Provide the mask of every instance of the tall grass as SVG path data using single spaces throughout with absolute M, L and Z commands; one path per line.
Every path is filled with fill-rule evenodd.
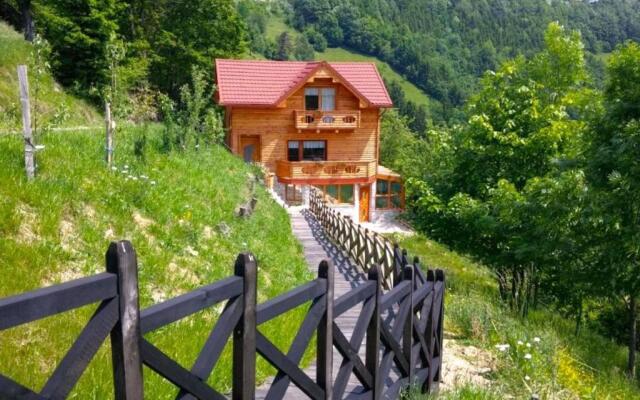
M 262 186 L 256 185 L 257 207 L 253 216 L 245 219 L 236 217 L 233 210 L 249 197 L 249 180 L 258 172 L 218 146 L 185 152 L 160 153 L 160 129 L 122 128 L 116 135 L 116 170 L 108 170 L 104 163 L 104 140 L 102 132 L 52 133 L 44 135 L 40 142 L 47 147 L 38 156 L 38 173 L 35 181 L 28 183 L 24 177 L 22 138 L 16 135 L 0 137 L 0 268 L 4 276 L 0 282 L 0 297 L 14 294 L 104 271 L 104 253 L 111 240 L 130 239 L 138 253 L 141 308 L 231 275 L 234 259 L 239 252 L 252 251 L 259 262 L 259 301 L 263 301 L 312 278 L 306 267 L 300 245 L 292 235 L 287 213 L 271 199 Z M 15 328 L 0 333 L 0 372 L 32 388 L 40 389 L 96 307 L 88 307 Z M 222 309 L 215 307 L 148 335 L 151 341 L 186 367 L 190 367 Z M 74 390 L 75 398 L 98 399 L 113 397 L 109 348 L 106 342 Z M 286 350 L 303 317 L 303 307 L 259 328 L 281 348 Z M 172 386 L 149 370 L 144 369 L 146 398 L 171 399 L 177 392 Z M 227 347 L 209 382 L 222 391 L 229 390 L 230 354 Z M 148 136 L 143 158 L 134 156 L 134 141 L 144 133 Z M 258 362 L 259 379 L 273 372 L 265 362 Z M 229 227 L 228 237 L 220 227 L 220 223 Z
M 526 320 L 513 315 L 500 301 L 497 287 L 489 270 L 470 259 L 455 253 L 443 246 L 418 234 L 411 237 L 396 237 L 402 247 L 406 248 L 410 254 L 419 256 L 424 266 L 442 268 L 446 271 L 447 291 L 445 302 L 445 330 L 460 340 L 490 351 L 497 357 L 496 367 L 489 377 L 492 383 L 490 389 L 463 387 L 445 395 L 444 399 L 459 399 L 530 398 L 533 393 L 544 399 L 640 399 L 640 390 L 636 382 L 629 381 L 624 375 L 626 349 L 610 340 L 584 329 L 578 336 L 574 336 L 574 325 L 552 309 L 542 308 L 532 311 Z M 421 398 L 414 393 L 411 398 Z

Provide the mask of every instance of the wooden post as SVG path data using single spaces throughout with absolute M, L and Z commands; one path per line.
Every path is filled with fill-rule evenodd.
M 106 134 L 106 145 L 105 149 L 106 153 L 105 157 L 106 161 L 108 167 L 111 167 L 113 160 L 113 127 L 112 120 L 110 103 L 106 101 L 105 106 L 105 112 Z
M 435 272 L 436 281 L 442 281 L 442 294 L 440 302 L 440 311 L 437 332 L 438 341 L 439 345 L 439 349 L 438 355 L 439 359 L 438 372 L 434 378 L 436 385 L 435 390 L 438 390 L 440 382 L 443 380 L 441 375 L 442 371 L 441 369 L 443 358 L 443 351 L 444 343 L 443 345 L 444 335 L 444 301 L 446 286 L 445 275 L 443 270 L 437 269 Z
M 30 180 L 34 178 L 36 166 L 35 156 L 36 148 L 34 142 L 31 126 L 29 91 L 27 69 L 27 65 L 19 65 L 17 69 L 19 84 L 20 99 L 22 108 L 23 134 L 25 149 L 25 166 L 27 178 Z
M 117 282 L 119 301 L 119 319 L 111 333 L 112 359 L 114 379 L 115 395 L 115 400 L 143 400 L 143 390 L 142 365 L 139 343 L 141 337 L 137 264 L 136 253 L 129 241 L 111 242 L 106 255 L 106 268 L 108 272 L 116 274 L 118 278 Z
M 374 264 L 368 271 L 368 280 L 375 281 L 376 286 L 375 303 L 373 314 L 367 328 L 366 339 L 366 343 L 365 364 L 367 369 L 373 378 L 373 383 L 371 399 L 376 400 L 381 398 L 382 384 L 379 372 L 380 342 L 380 332 L 381 310 L 380 306 L 382 293 L 382 275 L 379 266 Z
M 255 396 L 256 354 L 256 312 L 257 290 L 257 264 L 254 256 L 250 253 L 243 253 L 238 256 L 235 266 L 235 275 L 244 278 L 243 291 L 243 309 L 241 318 L 233 333 L 233 347 L 232 400 L 252 400 Z
M 317 374 L 316 379 L 317 383 L 325 392 L 325 400 L 331 400 L 333 389 L 332 385 L 333 379 L 332 371 L 333 363 L 333 332 L 332 328 L 333 324 L 334 292 L 334 271 L 333 264 L 329 261 L 323 260 L 320 264 L 318 270 L 318 277 L 326 279 L 327 283 L 326 298 L 326 310 L 319 324 L 317 334 Z
M 413 265 L 407 265 L 403 271 L 403 281 L 407 281 L 411 282 L 411 289 L 408 300 L 410 304 L 409 313 L 406 319 L 403 329 L 402 349 L 403 354 L 409 365 L 408 382 L 409 386 L 413 385 L 415 364 L 412 348 L 413 340 L 413 325 L 414 311 L 413 296 L 415 289 Z
M 432 288 L 432 298 L 431 305 L 427 311 L 427 321 L 424 334 L 428 350 L 427 360 L 428 358 L 429 370 L 426 379 L 422 388 L 422 393 L 430 393 L 433 388 L 434 377 L 433 376 L 432 369 L 437 367 L 433 364 L 435 340 L 435 323 L 433 319 L 435 307 L 435 300 L 436 292 Z M 435 275 L 433 270 L 429 269 L 427 272 L 427 282 L 431 282 L 435 289 Z

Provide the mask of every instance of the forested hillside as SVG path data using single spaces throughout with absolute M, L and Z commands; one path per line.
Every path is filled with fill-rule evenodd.
M 640 3 L 633 0 L 568 1 L 524 0 L 485 0 L 481 1 L 461 0 L 448 1 L 440 0 L 354 0 L 350 1 L 314 0 L 291 0 L 292 12 L 290 19 L 292 26 L 309 33 L 311 39 L 317 31 L 325 38 L 329 46 L 343 46 L 376 56 L 385 61 L 434 98 L 443 103 L 443 120 L 457 116 L 454 108 L 461 106 L 476 86 L 478 77 L 489 69 L 494 69 L 503 60 L 519 54 L 530 54 L 541 49 L 543 32 L 548 23 L 556 21 L 581 32 L 591 68 L 601 71 L 602 65 L 598 58 L 591 55 L 610 51 L 618 44 L 627 39 L 640 40 Z M 599 79 L 602 74 L 596 73 L 593 78 Z

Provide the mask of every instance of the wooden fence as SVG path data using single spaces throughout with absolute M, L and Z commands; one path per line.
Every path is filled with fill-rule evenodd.
M 63 399 L 67 397 L 103 342 L 110 334 L 114 382 L 114 397 L 118 400 L 142 400 L 144 389 L 142 371 L 143 364 L 179 388 L 177 399 L 223 399 L 228 398 L 206 383 L 226 344 L 231 340 L 233 348 L 231 398 L 247 400 L 255 397 L 256 358 L 259 354 L 279 371 L 267 392 L 266 399 L 282 399 L 291 382 L 311 399 L 343 399 L 351 373 L 361 382 L 363 398 L 397 398 L 401 390 L 411 384 L 419 385 L 425 392 L 435 389 L 440 379 L 443 315 L 444 279 L 442 271 L 428 271 L 426 275 L 414 264 L 404 264 L 390 291 L 383 291 L 384 276 L 379 265 L 369 267 L 367 281 L 341 297 L 333 299 L 334 267 L 325 260 L 319 266 L 318 278 L 259 305 L 256 301 L 258 267 L 255 259 L 249 252 L 237 256 L 234 275 L 140 311 L 136 254 L 130 242 L 122 241 L 110 245 L 106 255 L 106 272 L 92 276 L 14 296 L 0 299 L 0 331 L 94 303 L 99 303 L 92 317 L 39 393 L 0 374 L 0 399 Z M 143 335 L 223 302 L 224 308 L 194 364 L 189 369 L 183 366 L 148 341 Z M 288 350 L 284 352 L 258 330 L 260 325 L 309 302 L 307 313 Z M 335 319 L 352 308 L 362 305 L 362 310 L 350 338 L 345 337 Z M 299 364 L 314 335 L 316 339 L 316 376 L 308 376 Z M 334 353 L 342 358 L 339 371 L 332 371 Z M 358 353 L 363 342 L 367 351 L 363 360 Z
M 376 232 L 371 231 L 352 221 L 353 220 L 328 206 L 320 192 L 316 189 L 312 189 L 310 196 L 310 209 L 331 240 L 355 261 L 365 272 L 373 265 L 379 265 L 382 271 L 383 289 L 388 290 L 401 280 L 402 269 L 409 264 L 407 251 L 401 248 Z M 419 274 L 423 274 L 419 264 L 419 260 L 416 256 L 413 261 Z

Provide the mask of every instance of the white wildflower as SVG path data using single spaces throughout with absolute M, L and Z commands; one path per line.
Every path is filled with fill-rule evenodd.
M 518 346 L 522 346 L 523 344 L 524 343 L 520 340 L 518 340 L 517 343 Z
M 156 185 L 156 181 L 151 181 L 150 184 L 152 185 Z
M 495 346 L 499 351 L 504 352 L 511 347 L 510 346 L 509 344 L 499 344 Z
M 114 166 L 115 167 L 111 167 L 111 170 L 116 171 L 118 170 L 118 168 Z
M 138 177 L 134 176 L 132 176 L 132 180 L 137 181 L 138 179 Z
M 125 164 L 124 167 L 124 169 L 128 169 L 129 167 L 129 166 Z
M 526 343 L 526 347 L 529 348 L 531 347 L 531 343 L 527 342 L 529 343 Z
M 541 339 L 538 337 L 534 337 L 533 341 L 536 343 L 540 343 Z
M 523 378 L 527 381 L 529 381 L 531 378 L 527 375 Z
M 528 360 L 532 359 L 532 355 L 529 353 L 528 353 L 524 355 L 524 358 Z

